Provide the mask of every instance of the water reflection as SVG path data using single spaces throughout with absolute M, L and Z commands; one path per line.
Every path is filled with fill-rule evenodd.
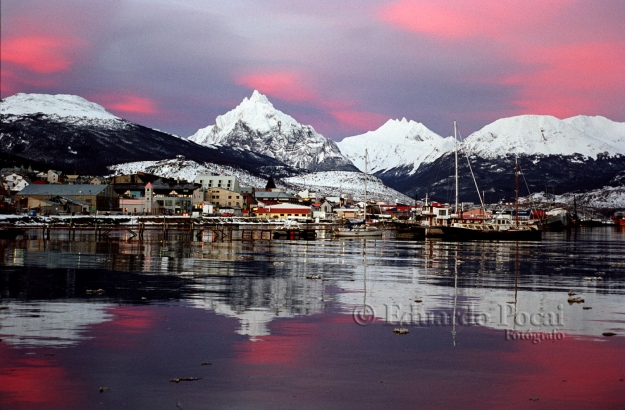
M 69 347 L 75 345 L 91 337 L 86 334 L 90 326 L 111 320 L 112 316 L 105 311 L 113 305 L 105 303 L 48 302 L 43 301 L 20 303 L 16 302 L 2 303 L 4 308 L 0 313 L 0 332 L 3 342 L 15 347 Z
M 167 241 L 148 235 L 143 242 L 116 239 L 97 243 L 89 236 L 71 243 L 62 238 L 0 241 L 0 408 L 238 408 L 385 408 L 391 404 L 404 408 L 525 408 L 532 397 L 548 408 L 618 407 L 625 399 L 623 298 L 625 277 L 624 233 L 605 229 L 581 232 L 575 235 L 549 234 L 542 243 L 459 243 L 436 241 L 363 240 L 271 241 L 220 243 L 193 242 L 181 237 Z M 536 331 L 543 336 L 556 327 L 565 338 L 536 343 L 508 337 L 508 332 Z M 585 304 L 567 303 L 569 291 L 585 297 Z M 197 376 L 193 383 L 170 383 L 172 377 Z M 391 329 L 401 325 L 411 329 L 407 336 L 394 335 Z M 554 323 L 531 324 L 536 317 L 553 319 Z M 600 336 L 606 330 L 619 334 L 614 338 Z
M 237 319 L 239 323 L 237 333 L 258 341 L 271 334 L 271 323 L 277 320 L 337 311 L 352 316 L 366 310 L 365 320 L 375 320 L 395 325 L 452 327 L 454 336 L 465 326 L 485 326 L 500 330 L 552 332 L 597 336 L 606 331 L 624 331 L 622 299 L 625 292 L 625 257 L 622 252 L 624 236 L 622 232 L 605 229 L 586 232 L 572 238 L 562 234 L 549 234 L 543 242 L 467 242 L 372 240 L 275 241 L 212 243 L 177 240 L 163 241 L 157 236 L 147 236 L 145 241 L 115 241 L 36 239 L 0 243 L 0 263 L 3 269 L 0 291 L 3 302 L 1 333 L 14 342 L 43 340 L 36 335 L 27 337 L 36 328 L 47 329 L 47 324 L 67 336 L 56 335 L 49 338 L 50 346 L 77 339 L 83 327 L 109 319 L 104 309 L 112 303 L 154 304 L 175 301 Z M 38 309 L 46 315 L 32 318 L 22 312 L 29 307 L 19 302 L 42 303 L 39 299 L 55 302 Z M 568 304 L 568 291 L 584 296 L 585 304 Z M 83 313 L 66 315 L 81 320 L 62 320 L 64 310 Z M 102 293 L 94 296 L 89 290 L 102 289 Z

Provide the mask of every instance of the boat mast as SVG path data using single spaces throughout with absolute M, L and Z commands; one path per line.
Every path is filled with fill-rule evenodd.
M 457 137 L 457 123 L 458 122 L 454 121 L 454 140 L 455 162 L 455 210 L 456 218 L 458 218 L 459 193 L 458 172 L 458 160 Z
M 366 224 L 367 206 L 367 186 L 368 166 L 368 149 L 365 149 L 365 171 L 364 192 L 364 221 Z
M 517 229 L 519 225 L 519 205 L 518 201 L 519 195 L 519 172 L 518 157 L 516 157 L 515 171 L 516 189 L 515 187 L 516 193 L 515 198 L 516 216 L 515 220 Z

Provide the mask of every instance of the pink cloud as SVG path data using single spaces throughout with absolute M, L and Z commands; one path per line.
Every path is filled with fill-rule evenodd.
M 290 71 L 278 71 L 274 72 L 267 72 L 244 74 L 235 79 L 236 84 L 258 90 L 262 93 L 288 101 L 308 101 L 319 98 L 317 92 L 306 84 L 307 81 L 301 73 Z
M 129 114 L 150 115 L 159 113 L 159 110 L 155 101 L 149 98 L 130 94 L 119 93 L 117 94 L 111 94 L 97 95 L 92 97 L 94 101 L 100 101 L 103 106 L 109 110 L 115 112 L 119 112 Z
M 614 102 L 607 95 L 623 95 L 625 91 L 623 76 L 625 72 L 625 45 L 612 43 L 584 43 L 540 48 L 519 58 L 525 63 L 536 65 L 538 69 L 510 76 L 501 81 L 506 84 L 519 85 L 520 91 L 516 104 L 528 113 L 546 113 L 562 117 L 585 113 L 611 112 Z
M 331 115 L 343 125 L 361 131 L 367 131 L 379 128 L 384 122 L 388 120 L 388 117 L 377 113 L 345 109 L 347 110 L 341 110 L 331 111 Z
M 490 0 L 476 0 L 460 5 L 456 0 L 442 0 L 438 1 L 424 0 L 401 0 L 383 7 L 379 11 L 378 16 L 382 21 L 399 29 L 420 33 L 430 36 L 453 40 L 460 40 L 473 37 L 481 37 L 500 38 L 508 33 L 513 33 L 530 23 L 534 24 L 540 21 L 546 21 L 562 7 L 572 0 L 528 0 L 521 2 L 494 2 Z
M 76 38 L 45 36 L 22 37 L 10 38 L 2 42 L 2 52 L 0 57 L 3 64 L 10 63 L 19 66 L 20 68 L 42 74 L 46 74 L 67 71 L 69 70 L 74 61 L 74 55 L 77 50 L 81 49 L 87 45 L 86 41 Z
M 325 99 L 316 91 L 316 87 L 310 85 L 313 81 L 300 72 L 281 70 L 271 72 L 250 73 L 237 77 L 235 82 L 240 85 L 255 89 L 267 95 L 291 102 L 303 103 L 324 113 L 339 124 L 331 124 L 320 118 L 308 116 L 308 122 L 313 123 L 320 129 L 326 128 L 331 129 L 337 127 L 342 130 L 349 132 L 364 131 L 379 127 L 388 117 L 376 113 L 361 111 L 355 108 L 359 105 L 358 101 L 344 101 Z

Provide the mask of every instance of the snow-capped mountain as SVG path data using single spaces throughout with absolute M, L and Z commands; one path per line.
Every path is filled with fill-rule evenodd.
M 109 120 L 118 121 L 122 119 L 106 111 L 104 107 L 78 96 L 62 94 L 57 95 L 41 94 L 29 94 L 19 93 L 2 100 L 0 107 L 0 114 L 18 116 L 24 116 L 39 113 L 47 116 L 66 119 L 73 118 L 87 120 Z
M 77 96 L 67 95 L 17 94 L 0 100 L 0 151 L 34 161 L 47 163 L 49 166 L 96 174 L 105 173 L 107 165 L 143 160 L 158 160 L 182 155 L 190 159 L 228 165 L 239 165 L 256 173 L 280 176 L 293 175 L 294 170 L 275 159 L 247 151 L 237 150 L 227 146 L 219 147 L 204 147 L 176 136 L 136 124 L 109 113 L 101 106 Z
M 188 139 L 204 146 L 228 146 L 258 153 L 277 159 L 293 167 L 306 169 L 311 171 L 330 170 L 356 170 L 349 160 L 342 155 L 335 142 L 326 138 L 319 134 L 309 125 L 301 125 L 293 118 L 276 109 L 266 97 L 255 90 L 250 98 L 246 98 L 234 109 L 216 118 L 215 124 L 199 130 Z
M 559 193 L 593 190 L 605 186 L 618 186 L 623 184 L 617 177 L 625 170 L 625 124 L 611 121 L 605 118 L 580 116 L 562 120 L 550 116 L 525 115 L 500 119 L 469 135 L 459 146 L 461 158 L 459 165 L 460 185 L 460 197 L 468 201 L 479 201 L 466 157 L 470 157 L 470 164 L 480 190 L 486 193 L 487 201 L 509 200 L 514 197 L 514 170 L 516 157 L 521 165 L 525 182 L 521 186 L 527 192 L 527 186 L 533 192 L 549 190 Z M 418 194 L 421 198 L 427 194 L 440 201 L 447 201 L 453 197 L 453 172 L 453 151 L 449 150 L 431 162 L 422 161 L 415 173 L 408 168 L 402 166 L 374 173 L 388 185 L 411 196 Z
M 433 132 L 422 124 L 414 121 L 403 120 L 390 120 L 376 130 L 359 135 L 345 138 L 337 144 L 343 154 L 353 162 L 361 171 L 365 171 L 365 148 L 369 154 L 368 171 L 374 173 L 397 168 L 403 168 L 407 174 L 413 174 L 423 162 L 432 162 L 454 148 L 454 142 L 453 137 L 444 138 Z
M 561 155 L 568 156 L 580 154 L 586 157 L 596 158 L 600 154 L 605 154 L 612 156 L 625 153 L 625 123 L 617 123 L 602 117 L 595 117 L 579 116 L 563 120 L 558 119 L 552 116 L 538 115 L 523 115 L 498 120 L 471 134 L 463 143 L 463 150 L 474 155 L 485 158 L 498 158 L 509 154 L 524 155 Z

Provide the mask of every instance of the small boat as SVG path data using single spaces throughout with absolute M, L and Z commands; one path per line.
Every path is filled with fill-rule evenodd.
M 612 219 L 615 224 L 619 226 L 625 226 L 625 212 L 620 211 L 615 213 Z
M 346 226 L 344 227 L 337 228 L 333 231 L 333 235 L 337 237 L 382 237 L 383 231 L 374 226 L 372 226 L 367 223 L 367 185 L 368 169 L 367 171 L 368 163 L 368 151 L 366 148 L 365 153 L 365 170 L 364 193 L 364 219 L 360 222 L 355 222 L 347 221 Z
M 541 221 L 541 225 L 544 230 L 561 231 L 566 229 L 570 229 L 573 225 L 573 218 L 569 212 L 564 209 L 558 208 L 546 212 L 545 217 Z
M 368 225 L 364 222 L 352 222 L 348 221 L 345 227 L 338 228 L 333 231 L 334 236 L 341 237 L 378 237 L 382 236 L 382 230 L 378 229 L 377 227 Z

